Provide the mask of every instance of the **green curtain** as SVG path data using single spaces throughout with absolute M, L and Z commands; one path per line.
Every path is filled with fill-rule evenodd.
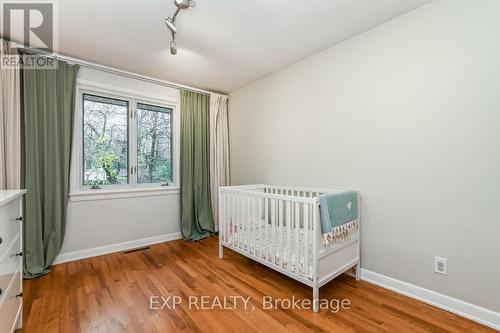
M 209 177 L 209 96 L 190 91 L 181 91 L 180 171 L 181 201 L 181 228 L 184 240 L 196 241 L 209 236 L 214 232 L 214 225 L 211 204 Z
M 57 60 L 57 68 L 41 68 L 33 69 L 21 67 L 21 125 L 21 186 L 27 190 L 24 207 L 24 274 L 26 278 L 33 278 L 47 273 L 50 266 L 60 251 L 64 239 L 69 186 L 70 162 L 74 116 L 76 81 L 78 66 Z M 26 57 L 39 57 L 34 55 L 21 54 Z

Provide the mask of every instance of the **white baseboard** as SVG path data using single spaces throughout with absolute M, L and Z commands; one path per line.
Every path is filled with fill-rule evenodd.
M 53 265 L 69 262 L 92 257 L 103 255 L 116 252 L 123 251 L 144 246 L 156 244 L 169 241 L 181 239 L 182 237 L 181 232 L 175 232 L 177 233 L 165 234 L 147 238 L 124 242 L 88 249 L 78 251 L 74 251 L 60 254 L 53 263 Z
M 365 281 L 393 291 L 429 304 L 469 319 L 500 331 L 500 313 L 465 302 L 452 297 L 448 296 L 405 282 L 364 269 L 361 269 L 361 279 Z

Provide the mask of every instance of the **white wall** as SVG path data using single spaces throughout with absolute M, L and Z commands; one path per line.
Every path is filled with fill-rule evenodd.
M 180 196 L 177 190 L 163 194 L 147 197 L 126 198 L 105 200 L 75 202 L 70 200 L 68 209 L 66 234 L 60 256 L 67 257 L 69 253 L 76 251 L 84 251 L 98 247 L 111 245 L 180 232 Z M 140 95 L 159 96 L 173 102 L 179 102 L 180 96 L 178 90 L 159 85 L 104 72 L 82 67 L 78 75 L 79 80 L 91 81 L 132 91 Z M 78 180 L 78 157 L 72 156 L 72 178 L 76 175 Z M 71 192 L 76 193 L 78 190 L 73 181 Z
M 496 311 L 500 311 L 500 54 L 500 0 L 438 0 L 328 49 L 230 94 L 230 113 L 232 180 L 234 184 L 271 183 L 361 190 L 363 198 L 362 268 L 418 285 Z M 434 255 L 448 258 L 449 276 L 433 274 Z

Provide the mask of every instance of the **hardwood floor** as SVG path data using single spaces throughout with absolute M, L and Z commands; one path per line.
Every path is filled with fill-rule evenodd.
M 62 332 L 66 333 L 89 332 L 243 332 L 449 332 L 495 332 L 493 330 L 452 314 L 362 281 L 358 282 L 347 276 L 342 276 L 320 289 L 320 298 L 325 299 L 350 299 L 350 308 L 334 313 L 326 309 L 316 314 L 307 309 L 282 309 L 264 310 L 262 296 L 268 295 L 276 299 L 293 297 L 307 299 L 311 298 L 311 289 L 302 285 L 251 260 L 225 249 L 225 260 L 219 260 L 217 256 L 217 239 L 213 238 L 196 243 L 177 241 L 156 245 L 147 250 L 125 254 L 119 253 L 53 266 L 51 274 L 24 283 L 24 332 Z M 237 309 L 221 310 L 193 309 L 195 300 L 201 307 L 201 298 L 193 298 L 189 310 L 189 296 L 207 295 L 209 301 L 214 301 L 216 297 L 235 296 L 251 297 L 248 309 L 244 308 L 243 301 L 231 302 L 227 306 L 237 306 Z M 172 307 L 173 296 L 179 296 L 182 301 L 175 309 L 150 309 L 150 296 L 172 296 L 168 304 Z M 153 298 L 153 305 L 157 308 L 164 305 L 161 299 Z

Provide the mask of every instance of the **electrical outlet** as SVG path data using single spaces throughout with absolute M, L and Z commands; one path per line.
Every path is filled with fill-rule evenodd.
M 447 258 L 444 258 L 435 256 L 434 259 L 434 272 L 443 275 L 448 275 Z

